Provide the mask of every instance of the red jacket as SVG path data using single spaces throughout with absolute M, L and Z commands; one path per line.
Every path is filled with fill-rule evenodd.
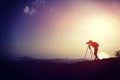
M 99 46 L 100 45 L 96 42 L 93 42 L 89 43 L 89 45 L 95 48 L 98 48 Z

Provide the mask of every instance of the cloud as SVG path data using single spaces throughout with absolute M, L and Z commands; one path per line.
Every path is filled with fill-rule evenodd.
M 40 3 L 41 0 L 35 0 L 35 1 L 31 3 L 34 5 L 35 5 L 39 3 Z
M 24 9 L 24 13 L 26 14 L 30 12 L 30 9 L 27 5 Z
M 27 5 L 24 9 L 24 13 L 30 15 L 32 15 L 38 12 L 37 11 L 35 8 L 31 8 L 28 6 Z

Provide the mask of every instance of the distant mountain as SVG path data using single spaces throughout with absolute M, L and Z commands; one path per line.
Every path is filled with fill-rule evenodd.
M 86 61 L 83 59 L 50 59 L 46 61 L 53 62 L 62 62 L 69 63 L 73 63 L 77 62 Z
M 89 59 L 82 59 L 84 58 L 79 59 L 75 59 L 63 58 L 50 59 L 46 59 L 36 58 L 26 57 L 22 57 L 18 60 L 31 60 L 35 61 L 48 62 L 57 62 L 68 63 L 72 63 L 84 61 L 89 61 Z

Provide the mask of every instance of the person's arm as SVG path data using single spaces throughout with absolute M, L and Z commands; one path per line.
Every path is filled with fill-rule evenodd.
M 91 43 L 88 44 L 89 49 L 91 49 Z
M 89 49 L 91 45 L 91 43 L 87 42 L 86 42 L 86 44 L 88 44 Z
M 91 48 L 91 46 L 92 45 L 88 44 L 88 47 Z

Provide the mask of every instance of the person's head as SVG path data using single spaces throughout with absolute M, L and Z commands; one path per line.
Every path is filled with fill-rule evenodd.
M 92 40 L 89 40 L 89 41 L 85 43 L 88 44 L 92 43 Z

